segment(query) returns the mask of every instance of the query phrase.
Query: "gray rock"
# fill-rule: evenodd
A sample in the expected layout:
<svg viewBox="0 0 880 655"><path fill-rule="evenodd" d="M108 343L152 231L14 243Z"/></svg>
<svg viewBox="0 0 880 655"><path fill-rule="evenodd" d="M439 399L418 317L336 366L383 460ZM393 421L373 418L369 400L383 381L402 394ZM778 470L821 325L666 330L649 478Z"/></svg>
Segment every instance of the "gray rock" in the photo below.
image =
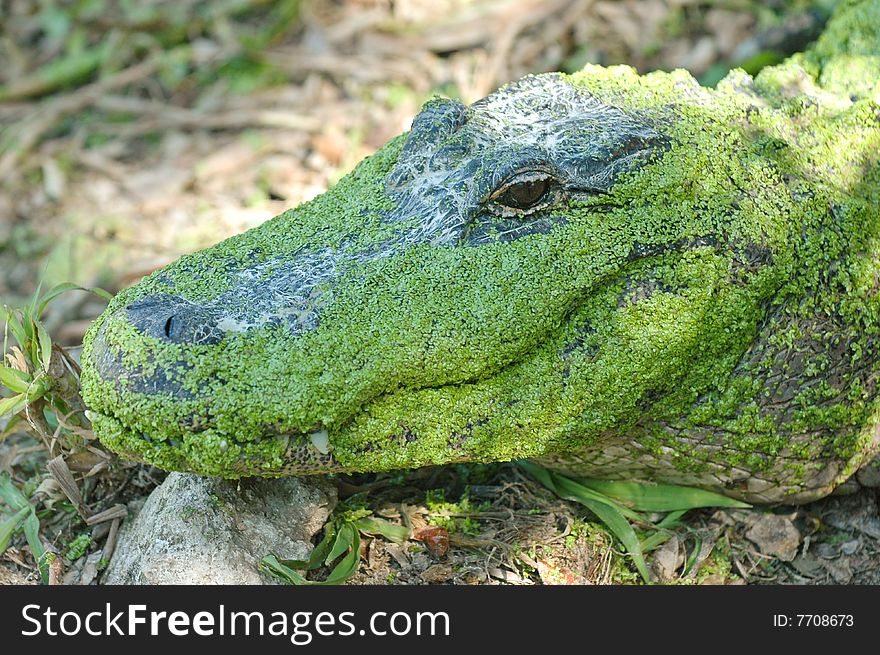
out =
<svg viewBox="0 0 880 655"><path fill-rule="evenodd" d="M249 479L230 481L172 472L161 486L153 491L136 517L125 522L110 564L103 579L103 584L267 584L273 581L257 571L257 564L264 555L275 552L279 557L299 559L306 557L311 549L310 538L322 527L336 503L336 489L324 479L314 478Z"/></svg>

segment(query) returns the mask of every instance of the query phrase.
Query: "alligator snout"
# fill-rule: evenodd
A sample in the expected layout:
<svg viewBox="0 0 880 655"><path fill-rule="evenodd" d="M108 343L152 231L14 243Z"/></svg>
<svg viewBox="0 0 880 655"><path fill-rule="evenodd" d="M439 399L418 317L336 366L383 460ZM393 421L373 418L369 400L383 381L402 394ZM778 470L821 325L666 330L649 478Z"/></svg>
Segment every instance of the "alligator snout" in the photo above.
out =
<svg viewBox="0 0 880 655"><path fill-rule="evenodd" d="M165 294L158 294L145 297L130 304L124 310L130 323L142 333L166 342L181 344L208 345L218 343L223 337L223 331L218 328L218 317L211 310L176 296Z"/></svg>
<svg viewBox="0 0 880 655"><path fill-rule="evenodd" d="M171 294L160 293L146 296L114 310L98 330L91 346L90 362L104 380L122 384L134 392L145 394L170 394L176 397L190 397L190 392L186 390L179 380L179 373L187 367L175 356L161 364L157 355L165 345L193 346L206 346L218 343L224 338L225 332L219 325L219 313L212 308L200 305ZM111 333L124 324L132 327L153 343L145 352L143 360L136 362L130 358L130 352L115 341Z"/></svg>

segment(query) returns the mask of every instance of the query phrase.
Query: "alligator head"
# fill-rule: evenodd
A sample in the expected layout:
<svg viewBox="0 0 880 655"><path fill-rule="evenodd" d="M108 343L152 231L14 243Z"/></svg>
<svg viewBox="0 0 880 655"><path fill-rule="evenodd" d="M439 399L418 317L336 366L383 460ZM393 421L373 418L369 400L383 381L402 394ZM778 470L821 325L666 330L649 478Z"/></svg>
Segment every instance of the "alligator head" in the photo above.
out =
<svg viewBox="0 0 880 655"><path fill-rule="evenodd" d="M167 468L228 477L396 469L451 462L570 456L591 471L639 475L715 487L747 498L749 491L732 470L777 472L793 442L816 426L786 431L792 419L777 411L764 426L760 406L747 425L740 416L775 374L769 324L794 324L773 309L805 294L797 273L805 265L809 231L828 221L826 186L791 185L794 174L783 168L790 137L778 111L759 98L748 75L734 76L718 92L701 88L684 72L639 77L629 68L592 68L573 76L554 74L527 77L470 106L435 98L416 117L409 133L394 139L325 194L243 234L179 260L118 295L87 336L82 381L96 432L106 445L128 456ZM853 435L849 447L838 441L838 461L850 462L865 450L863 438ZM779 495L797 493L804 484L788 477ZM820 256L832 260L840 254L830 247Z"/></svg>

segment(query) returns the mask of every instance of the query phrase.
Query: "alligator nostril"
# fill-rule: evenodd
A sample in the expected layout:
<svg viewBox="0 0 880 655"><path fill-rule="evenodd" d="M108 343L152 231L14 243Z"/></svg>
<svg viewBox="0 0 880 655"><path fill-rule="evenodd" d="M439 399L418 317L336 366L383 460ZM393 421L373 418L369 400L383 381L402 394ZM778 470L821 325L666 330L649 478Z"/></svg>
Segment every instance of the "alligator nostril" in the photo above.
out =
<svg viewBox="0 0 880 655"><path fill-rule="evenodd" d="M165 341L182 344L211 344L219 342L223 337L223 333L217 326L217 317L210 309L169 294L157 294L135 301L126 308L127 318L133 326L146 335Z"/></svg>

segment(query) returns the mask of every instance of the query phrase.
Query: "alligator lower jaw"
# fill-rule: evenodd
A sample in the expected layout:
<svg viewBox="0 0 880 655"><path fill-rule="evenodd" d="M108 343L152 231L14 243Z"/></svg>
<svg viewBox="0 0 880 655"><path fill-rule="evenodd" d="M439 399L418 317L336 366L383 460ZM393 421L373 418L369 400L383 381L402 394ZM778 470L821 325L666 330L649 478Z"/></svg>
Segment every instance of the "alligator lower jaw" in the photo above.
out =
<svg viewBox="0 0 880 655"><path fill-rule="evenodd" d="M100 434L103 445L127 459L153 465L166 470L186 471L202 475L232 478L259 476L274 477L293 474L298 475L336 473L349 471L333 457L326 431L295 434L268 434L263 438L245 442L235 442L210 428L187 434L180 438L154 438L151 434L133 429L112 416L91 411L87 414L96 432Z"/></svg>

